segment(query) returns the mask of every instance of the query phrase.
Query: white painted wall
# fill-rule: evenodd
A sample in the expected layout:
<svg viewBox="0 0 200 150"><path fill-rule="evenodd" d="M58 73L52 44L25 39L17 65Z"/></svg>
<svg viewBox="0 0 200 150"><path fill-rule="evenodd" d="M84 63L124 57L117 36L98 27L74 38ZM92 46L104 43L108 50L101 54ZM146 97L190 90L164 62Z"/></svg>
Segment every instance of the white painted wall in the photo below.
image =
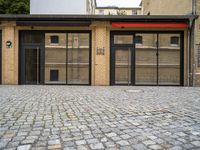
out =
<svg viewBox="0 0 200 150"><path fill-rule="evenodd" d="M30 14L87 14L86 0L30 0Z"/></svg>

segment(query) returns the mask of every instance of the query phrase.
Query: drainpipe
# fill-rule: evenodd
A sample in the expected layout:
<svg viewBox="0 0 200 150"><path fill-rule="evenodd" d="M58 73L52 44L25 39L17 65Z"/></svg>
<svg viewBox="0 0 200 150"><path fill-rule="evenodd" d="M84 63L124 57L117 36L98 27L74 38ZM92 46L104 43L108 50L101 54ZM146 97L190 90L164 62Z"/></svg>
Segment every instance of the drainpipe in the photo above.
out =
<svg viewBox="0 0 200 150"><path fill-rule="evenodd" d="M194 18L193 23L194 35L193 33L194 38L192 39L194 39L194 43L192 44L194 44L193 49L193 73L192 71L193 77L193 84L192 84L195 88L196 84L196 23ZM193 0L193 13L191 14L196 15L196 0Z"/></svg>

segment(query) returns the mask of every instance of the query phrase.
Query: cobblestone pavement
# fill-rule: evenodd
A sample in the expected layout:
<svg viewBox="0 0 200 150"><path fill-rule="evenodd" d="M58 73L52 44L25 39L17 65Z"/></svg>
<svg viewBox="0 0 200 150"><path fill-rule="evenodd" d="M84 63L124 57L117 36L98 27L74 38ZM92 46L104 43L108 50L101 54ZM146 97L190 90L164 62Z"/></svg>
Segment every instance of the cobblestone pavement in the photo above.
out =
<svg viewBox="0 0 200 150"><path fill-rule="evenodd" d="M114 87L66 86L0 86L0 149L37 150L50 149L81 150L98 149L119 150L117 149L126 150L132 149L141 150L150 149L154 150L163 149L177 150L186 149L200 149L200 88L174 87L128 87L118 86Z"/></svg>

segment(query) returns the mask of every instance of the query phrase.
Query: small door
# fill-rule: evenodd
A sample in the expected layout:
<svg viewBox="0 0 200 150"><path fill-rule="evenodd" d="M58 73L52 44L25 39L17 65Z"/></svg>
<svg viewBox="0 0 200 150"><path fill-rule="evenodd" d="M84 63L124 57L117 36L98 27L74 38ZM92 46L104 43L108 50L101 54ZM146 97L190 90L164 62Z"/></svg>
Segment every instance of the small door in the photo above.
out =
<svg viewBox="0 0 200 150"><path fill-rule="evenodd" d="M40 64L39 57L40 49L38 48L25 48L25 83L28 84L39 84L40 78Z"/></svg>
<svg viewBox="0 0 200 150"><path fill-rule="evenodd" d="M115 61L111 64L113 64L112 72L113 76L114 77L112 81L111 81L113 85L131 85L132 83L132 76L131 78L132 70L131 72L132 64L132 53L131 48L127 47L128 48L125 47L121 48L114 48L114 54L113 61Z"/></svg>

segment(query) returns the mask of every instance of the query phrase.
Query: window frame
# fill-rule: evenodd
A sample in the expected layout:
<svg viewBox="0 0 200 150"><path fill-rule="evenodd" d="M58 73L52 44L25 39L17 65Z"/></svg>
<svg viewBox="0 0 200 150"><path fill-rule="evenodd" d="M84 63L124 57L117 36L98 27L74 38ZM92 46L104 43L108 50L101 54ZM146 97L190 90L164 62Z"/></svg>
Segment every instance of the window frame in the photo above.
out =
<svg viewBox="0 0 200 150"><path fill-rule="evenodd" d="M180 42L179 43L180 37L176 36L171 36L170 39L170 45L173 46L179 46ZM175 41L176 42L173 41L174 39Z"/></svg>
<svg viewBox="0 0 200 150"><path fill-rule="evenodd" d="M143 45L143 37L141 35L137 35L137 37L135 34L135 44L138 45ZM137 40L138 36L140 38L139 41L141 42L137 42L138 38Z"/></svg>
<svg viewBox="0 0 200 150"><path fill-rule="evenodd" d="M50 44L53 45L59 45L59 36L57 35L51 35L50 38ZM54 40L57 42L53 42L53 40ZM58 39L56 39L56 38L57 38ZM54 38L55 38L55 39L54 39Z"/></svg>

